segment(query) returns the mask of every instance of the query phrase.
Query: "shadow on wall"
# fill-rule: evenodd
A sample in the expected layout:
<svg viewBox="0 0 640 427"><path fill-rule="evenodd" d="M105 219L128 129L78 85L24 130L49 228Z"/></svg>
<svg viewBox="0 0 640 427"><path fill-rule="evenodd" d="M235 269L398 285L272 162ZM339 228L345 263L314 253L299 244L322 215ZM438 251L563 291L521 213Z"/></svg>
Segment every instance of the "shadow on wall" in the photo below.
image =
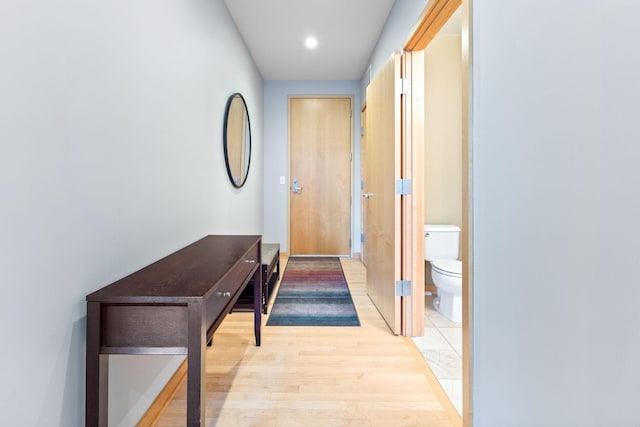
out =
<svg viewBox="0 0 640 427"><path fill-rule="evenodd" d="M149 396L149 389L155 386L161 389L162 385L155 384L173 373L176 366L181 362L182 356L168 355L152 355L145 357L136 357L112 355L109 358L109 425L135 425L156 396ZM69 343L69 347L62 346L54 365L55 366L49 378L43 378L42 382L47 388L45 395L53 403L53 407L60 408L59 422L52 421L57 415L46 411L39 414L37 426L83 426L85 413L86 327L87 318L84 314L80 319L72 322L69 333L65 338L65 343ZM77 313L81 309L84 313L84 298L73 311ZM64 381L64 391L62 396L58 395L60 388L60 381ZM42 352L48 357L46 348L37 348Z"/></svg>
<svg viewBox="0 0 640 427"><path fill-rule="evenodd" d="M51 399L61 399L60 423L56 425L65 426L84 426L85 380L86 315L79 319L72 323L70 335L65 337L65 341L71 344L67 353L61 351L55 363L49 384L49 390L46 394ZM51 420L52 413L46 412L40 415L38 425L54 425ZM62 396L56 396L60 388L56 382L59 377L64 378L64 391ZM58 375L62 370L67 375ZM41 349L44 353L48 349ZM84 306L84 300L80 303ZM61 349L66 348L61 345Z"/></svg>

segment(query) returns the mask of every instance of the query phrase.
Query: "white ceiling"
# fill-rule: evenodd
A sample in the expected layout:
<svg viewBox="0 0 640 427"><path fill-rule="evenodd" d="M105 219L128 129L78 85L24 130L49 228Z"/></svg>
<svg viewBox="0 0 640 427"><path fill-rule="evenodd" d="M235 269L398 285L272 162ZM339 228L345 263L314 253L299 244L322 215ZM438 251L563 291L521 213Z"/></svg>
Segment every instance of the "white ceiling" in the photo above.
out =
<svg viewBox="0 0 640 427"><path fill-rule="evenodd" d="M367 63L395 0L224 0L248 48L265 80L359 80L367 67ZM316 36L319 45L311 51L303 45L307 36Z"/></svg>

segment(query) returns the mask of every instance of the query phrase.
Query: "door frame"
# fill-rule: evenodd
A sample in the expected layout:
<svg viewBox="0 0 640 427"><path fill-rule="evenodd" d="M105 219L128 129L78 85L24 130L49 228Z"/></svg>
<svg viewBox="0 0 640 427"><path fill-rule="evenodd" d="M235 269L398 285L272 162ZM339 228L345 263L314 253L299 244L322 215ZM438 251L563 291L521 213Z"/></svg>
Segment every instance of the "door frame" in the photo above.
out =
<svg viewBox="0 0 640 427"><path fill-rule="evenodd" d="M350 164L350 176L349 180L350 184L350 220L349 235L350 245L349 254L352 258L354 253L353 231L355 222L354 219L354 166L355 162L354 143L354 108L355 96L351 94L322 94L318 95L308 94L289 94L287 97L287 190L287 246L291 256L291 167L292 163L291 148L291 130L290 126L291 120L291 99L336 99L345 98L350 99L351 103L350 132L350 151L351 155Z"/></svg>
<svg viewBox="0 0 640 427"><path fill-rule="evenodd" d="M472 71L473 62L472 41L473 28L471 14L473 7L473 0L430 0L404 47L405 53L423 51L429 43L455 11L460 7L462 12L462 124L462 219L461 250L463 281L462 286L463 308L462 336L463 346L463 403L462 418L463 426L468 427L473 426L473 398L472 394L473 346L473 219L472 211L473 201L473 186L472 175L473 165L472 136L470 130L473 117L472 102L473 98ZM412 204L414 212L424 209L423 193L415 193ZM417 242L413 246L413 259L424 260L424 250L423 243ZM419 131L419 122L424 122L424 116L414 113L410 115L412 125L417 126L414 130ZM412 268L412 275L424 274L424 262L416 262ZM412 80L412 98L424 96ZM422 227L423 217L414 217L407 221L413 221L413 227ZM423 283L413 283L412 292L424 293ZM414 167L419 159L413 157ZM414 317L421 314L414 312Z"/></svg>
<svg viewBox="0 0 640 427"><path fill-rule="evenodd" d="M422 232L424 221L424 105L424 55L422 50L406 51L402 54L402 77L411 82L409 94L403 97L402 101L403 117L403 166L402 170L403 178L410 179L412 183L412 189L410 194L402 198L402 277L412 282L411 296L402 298L403 336L422 336L424 329L424 314L425 310L424 291L425 274L424 261L424 241Z"/></svg>

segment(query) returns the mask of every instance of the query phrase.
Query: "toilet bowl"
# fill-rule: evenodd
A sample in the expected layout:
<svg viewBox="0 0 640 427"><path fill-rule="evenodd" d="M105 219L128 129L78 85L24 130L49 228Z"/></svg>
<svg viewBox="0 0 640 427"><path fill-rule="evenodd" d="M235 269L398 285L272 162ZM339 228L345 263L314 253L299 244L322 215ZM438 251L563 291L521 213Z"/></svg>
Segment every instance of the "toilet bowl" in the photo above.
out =
<svg viewBox="0 0 640 427"><path fill-rule="evenodd" d="M433 301L435 309L448 319L454 322L462 322L462 262L457 260L459 252L459 240L460 228L454 225L435 225L424 224L424 236L425 260L430 262L432 280L437 289L437 296Z"/></svg>
<svg viewBox="0 0 640 427"><path fill-rule="evenodd" d="M431 262L431 271L433 282L437 289L437 296L433 302L435 309L448 319L454 322L462 322L462 265L461 261L455 260L436 260Z"/></svg>

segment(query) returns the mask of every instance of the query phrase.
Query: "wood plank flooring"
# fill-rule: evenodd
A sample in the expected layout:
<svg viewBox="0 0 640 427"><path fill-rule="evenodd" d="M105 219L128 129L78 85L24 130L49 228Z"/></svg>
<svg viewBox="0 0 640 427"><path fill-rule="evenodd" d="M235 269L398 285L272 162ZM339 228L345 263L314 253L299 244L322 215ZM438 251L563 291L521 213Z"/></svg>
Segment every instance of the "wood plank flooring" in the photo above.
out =
<svg viewBox="0 0 640 427"><path fill-rule="evenodd" d="M233 313L226 318L214 336L214 344L207 352L206 385L206 425L230 427L241 426L279 427L294 426L406 426L455 427L461 425L460 420L411 340L393 335L367 296L365 269L358 260L341 259L362 327L301 327L263 326L262 347L254 347L252 313ZM158 427L184 426L186 421L186 388L183 384L158 421Z"/></svg>

